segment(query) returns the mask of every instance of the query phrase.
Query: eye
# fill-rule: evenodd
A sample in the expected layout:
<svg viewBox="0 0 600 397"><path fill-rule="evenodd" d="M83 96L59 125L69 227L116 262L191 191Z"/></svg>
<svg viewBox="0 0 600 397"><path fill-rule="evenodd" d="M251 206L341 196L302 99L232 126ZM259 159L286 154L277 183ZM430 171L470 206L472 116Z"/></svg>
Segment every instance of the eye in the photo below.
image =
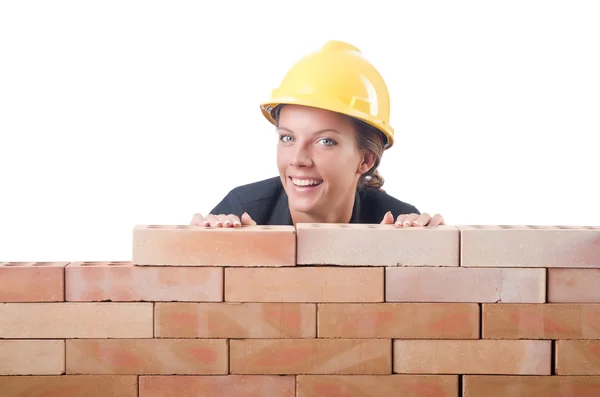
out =
<svg viewBox="0 0 600 397"><path fill-rule="evenodd" d="M287 135L280 135L279 137L279 141L284 142L284 143L287 142L291 141L293 138L291 136Z"/></svg>
<svg viewBox="0 0 600 397"><path fill-rule="evenodd" d="M324 138L320 140L321 143L326 146L333 146L337 144L334 140L326 138Z"/></svg>

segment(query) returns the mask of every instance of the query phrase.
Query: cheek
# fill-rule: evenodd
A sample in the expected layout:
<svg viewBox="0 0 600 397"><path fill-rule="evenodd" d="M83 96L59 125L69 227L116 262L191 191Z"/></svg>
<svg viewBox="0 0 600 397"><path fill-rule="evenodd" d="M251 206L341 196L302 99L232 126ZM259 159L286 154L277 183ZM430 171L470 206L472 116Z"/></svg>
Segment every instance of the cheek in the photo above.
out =
<svg viewBox="0 0 600 397"><path fill-rule="evenodd" d="M328 181L329 184L334 185L339 185L346 184L354 175L354 164L350 161L345 159L341 156L327 156L320 159L320 161L315 163L316 168L318 169L321 176Z"/></svg>
<svg viewBox="0 0 600 397"><path fill-rule="evenodd" d="M276 154L276 163L278 167L278 168L282 169L285 164L285 156L281 149L279 148L278 147Z"/></svg>

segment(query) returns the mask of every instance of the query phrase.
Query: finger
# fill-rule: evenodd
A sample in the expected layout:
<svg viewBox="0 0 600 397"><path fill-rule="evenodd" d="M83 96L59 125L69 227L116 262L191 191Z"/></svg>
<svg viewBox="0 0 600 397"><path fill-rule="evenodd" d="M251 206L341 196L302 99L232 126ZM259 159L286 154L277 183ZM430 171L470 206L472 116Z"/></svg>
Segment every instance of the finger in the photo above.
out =
<svg viewBox="0 0 600 397"><path fill-rule="evenodd" d="M429 221L429 226L434 226L445 225L445 222L443 218L440 214L435 214L432 218L430 222Z"/></svg>
<svg viewBox="0 0 600 397"><path fill-rule="evenodd" d="M406 218L409 215L405 214L402 214L398 216L396 221L395 224L396 227L403 227L404 222Z"/></svg>
<svg viewBox="0 0 600 397"><path fill-rule="evenodd" d="M191 221L190 220L190 225L197 226L207 226L210 224L205 219L200 213L196 213L198 214L194 214Z"/></svg>
<svg viewBox="0 0 600 397"><path fill-rule="evenodd" d="M245 212L242 215L242 220L241 218L242 225L257 225L257 224L250 216L250 215Z"/></svg>
<svg viewBox="0 0 600 397"><path fill-rule="evenodd" d="M379 223L382 224L393 224L394 222L394 218L391 212L389 210L384 216L383 220Z"/></svg>
<svg viewBox="0 0 600 397"><path fill-rule="evenodd" d="M224 214L218 214L217 217L223 227L232 227L233 225L233 223L231 219L229 219L229 216L234 214L228 214L230 215Z"/></svg>
<svg viewBox="0 0 600 397"><path fill-rule="evenodd" d="M215 227L222 227L222 223L218 218L217 216L213 214L210 214L205 217L205 220L209 221L209 226L214 228Z"/></svg>
<svg viewBox="0 0 600 397"><path fill-rule="evenodd" d="M424 226L428 225L431 219L431 216L427 213L422 213L424 214L420 214L412 223L411 222L412 226L418 226L416 227Z"/></svg>
<svg viewBox="0 0 600 397"><path fill-rule="evenodd" d="M409 227L412 226L412 222L414 222L419 216L419 214L415 214L413 213L407 215L403 222L403 226L405 227Z"/></svg>
<svg viewBox="0 0 600 397"><path fill-rule="evenodd" d="M241 226L241 222L239 218L235 215L233 214L229 214L227 217L227 221L229 221L233 226L234 227L239 227Z"/></svg>

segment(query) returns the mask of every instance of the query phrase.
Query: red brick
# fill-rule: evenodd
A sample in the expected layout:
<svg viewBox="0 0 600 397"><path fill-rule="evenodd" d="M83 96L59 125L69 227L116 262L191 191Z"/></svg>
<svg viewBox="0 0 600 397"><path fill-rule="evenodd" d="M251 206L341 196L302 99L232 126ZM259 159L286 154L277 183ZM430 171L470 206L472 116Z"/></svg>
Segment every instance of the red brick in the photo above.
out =
<svg viewBox="0 0 600 397"><path fill-rule="evenodd" d="M134 228L133 235L133 262L140 265L189 265L212 266L293 266L296 262L296 234L294 226L270 226L264 225L223 228L211 228L199 226L177 225L139 225Z"/></svg>
<svg viewBox="0 0 600 397"><path fill-rule="evenodd" d="M65 367L65 344L63 340L0 340L0 375L56 375L64 373Z"/></svg>
<svg viewBox="0 0 600 397"><path fill-rule="evenodd" d="M459 266L459 232L457 228L444 225L437 227L398 228L393 225L367 224L297 224L297 264L335 265L360 266L370 265L379 266Z"/></svg>
<svg viewBox="0 0 600 397"><path fill-rule="evenodd" d="M230 372L237 374L383 374L391 374L391 341L383 339L268 339L261 340L254 339L230 340Z"/></svg>
<svg viewBox="0 0 600 397"><path fill-rule="evenodd" d="M393 345L394 373L431 374L490 374L521 375L550 375L551 369L551 341L522 340L395 340Z"/></svg>
<svg viewBox="0 0 600 397"><path fill-rule="evenodd" d="M479 308L477 304L448 303L374 303L370 304L319 304L318 313L318 336L328 338L380 338L417 339L477 339L479 335Z"/></svg>
<svg viewBox="0 0 600 397"><path fill-rule="evenodd" d="M250 302L383 302L384 288L384 268L302 267L289 267L287 268L225 268L225 301Z"/></svg>
<svg viewBox="0 0 600 397"><path fill-rule="evenodd" d="M139 397L181 397L185 396L246 397L295 397L295 376L252 375L184 376L140 376L139 385Z"/></svg>
<svg viewBox="0 0 600 397"><path fill-rule="evenodd" d="M398 397L459 397L458 390L458 376L448 375L298 375L297 380L297 397L387 397L391 396Z"/></svg>
<svg viewBox="0 0 600 397"><path fill-rule="evenodd" d="M468 375L463 377L463 397L598 397L600 394L600 377L564 376L502 376Z"/></svg>
<svg viewBox="0 0 600 397"><path fill-rule="evenodd" d="M288 303L157 303L155 307L155 337L180 338L316 338L316 304Z"/></svg>
<svg viewBox="0 0 600 397"><path fill-rule="evenodd" d="M223 300L223 268L212 267L138 266L127 262L76 262L69 264L66 268L66 300L71 301L101 301L105 300L118 301L207 301L218 302Z"/></svg>
<svg viewBox="0 0 600 397"><path fill-rule="evenodd" d="M64 268L69 262L0 262L0 302L53 302L64 301Z"/></svg>
<svg viewBox="0 0 600 397"><path fill-rule="evenodd" d="M482 337L492 339L600 339L600 304L547 304L484 304L482 310Z"/></svg>
<svg viewBox="0 0 600 397"><path fill-rule="evenodd" d="M113 374L117 375L134 374L182 374L226 374L228 370L228 349L226 340L208 339L74 339L66 341L66 373L71 374Z"/></svg>
<svg viewBox="0 0 600 397"><path fill-rule="evenodd" d="M0 387L2 397L114 397L138 397L137 390L137 376L109 376L63 375L61 376L0 376Z"/></svg>
<svg viewBox="0 0 600 397"><path fill-rule="evenodd" d="M458 226L461 232L461 266L468 267L534 267L551 268L555 267L592 268L600 268L600 227L568 226L529 226L507 225L483 225L479 226Z"/></svg>
<svg viewBox="0 0 600 397"><path fill-rule="evenodd" d="M593 302L600 303L600 269L562 269L556 268L554 269L548 269L548 302L571 302L576 303Z"/></svg>
<svg viewBox="0 0 600 397"><path fill-rule="evenodd" d="M436 267L388 267L386 271L386 301L393 302L475 302L479 303L488 302L545 302L545 284L546 276L545 269L492 268Z"/></svg>
<svg viewBox="0 0 600 397"><path fill-rule="evenodd" d="M63 302L61 303L8 303L0 304L0 338L144 338L153 336L153 303L85 303Z"/></svg>
<svg viewBox="0 0 600 397"><path fill-rule="evenodd" d="M600 375L600 340L560 340L556 342L556 374L561 375Z"/></svg>

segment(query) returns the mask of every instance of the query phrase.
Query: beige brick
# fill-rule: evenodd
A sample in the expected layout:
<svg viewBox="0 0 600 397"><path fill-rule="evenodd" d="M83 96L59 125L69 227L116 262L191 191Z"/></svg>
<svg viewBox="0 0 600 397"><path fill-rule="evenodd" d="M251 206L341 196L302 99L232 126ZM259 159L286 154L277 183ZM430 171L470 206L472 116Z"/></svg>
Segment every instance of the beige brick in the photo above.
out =
<svg viewBox="0 0 600 397"><path fill-rule="evenodd" d="M64 268L69 262L0 262L0 302L55 302L64 301Z"/></svg>
<svg viewBox="0 0 600 397"><path fill-rule="evenodd" d="M392 267L386 269L386 301L397 302L514 302L530 303L545 302L545 289L546 274L545 269L491 268L468 268L458 267L454 268L412 267Z"/></svg>
<svg viewBox="0 0 600 397"><path fill-rule="evenodd" d="M377 266L459 266L459 231L456 227L443 225L436 227L398 228L393 225L339 224L297 224L297 264L364 266L370 265Z"/></svg>
<svg viewBox="0 0 600 397"><path fill-rule="evenodd" d="M264 225L221 228L211 228L199 226L177 225L139 225L134 228L133 235L133 262L142 265L189 265L212 266L294 266L296 261L296 234L294 226L272 226Z"/></svg>
<svg viewBox="0 0 600 397"><path fill-rule="evenodd" d="M473 226L458 226L461 232L461 266L468 267L540 267L551 268L555 267L592 268L600 268L600 227L568 226L530 226L508 225L477 225Z"/></svg>
<svg viewBox="0 0 600 397"><path fill-rule="evenodd" d="M484 304L482 310L482 337L492 339L600 339L600 304L548 304Z"/></svg>
<svg viewBox="0 0 600 397"><path fill-rule="evenodd" d="M463 377L463 397L598 397L600 394L600 377L588 376L503 376L468 375Z"/></svg>
<svg viewBox="0 0 600 397"><path fill-rule="evenodd" d="M551 341L522 340L395 340L393 345L394 373L431 374L494 374L517 375L551 375Z"/></svg>
<svg viewBox="0 0 600 397"><path fill-rule="evenodd" d="M560 340L556 342L556 374L561 375L600 375L600 340Z"/></svg>
<svg viewBox="0 0 600 397"><path fill-rule="evenodd" d="M384 268L302 267L286 268L225 268L225 301L250 302L382 302L384 295Z"/></svg>
<svg viewBox="0 0 600 397"><path fill-rule="evenodd" d="M223 300L223 269L215 267L137 266L130 262L124 262L76 262L69 264L66 268L66 300L71 301L101 301L105 300L118 301L205 301L218 302Z"/></svg>
<svg viewBox="0 0 600 397"><path fill-rule="evenodd" d="M228 349L226 340L208 339L74 339L66 341L66 373L71 374L112 374L116 375L135 374L182 374L226 374L228 370Z"/></svg>
<svg viewBox="0 0 600 397"><path fill-rule="evenodd" d="M64 373L65 367L65 346L63 340L0 340L0 375L58 375Z"/></svg>
<svg viewBox="0 0 600 397"><path fill-rule="evenodd" d="M178 338L316 338L316 304L288 303L157 303L155 307L155 337Z"/></svg>
<svg viewBox="0 0 600 397"><path fill-rule="evenodd" d="M185 396L194 397L210 396L221 397L295 397L295 376L259 375L238 375L196 376L173 376L140 376L139 385L139 397L181 397Z"/></svg>
<svg viewBox="0 0 600 397"><path fill-rule="evenodd" d="M410 339L477 339L479 335L479 308L477 304L450 303L370 303L366 304L319 304L318 313L318 336L328 338L387 338Z"/></svg>
<svg viewBox="0 0 600 397"><path fill-rule="evenodd" d="M0 388L2 397L121 397L138 397L137 390L137 376L111 376L61 375L59 376L0 376Z"/></svg>
<svg viewBox="0 0 600 397"><path fill-rule="evenodd" d="M446 375L298 375L297 380L297 397L363 397L367 396L372 397L459 397L458 390L458 376Z"/></svg>
<svg viewBox="0 0 600 397"><path fill-rule="evenodd" d="M600 303L600 269L563 269L555 268L553 269L548 269L548 302L565 302L580 303L591 302Z"/></svg>
<svg viewBox="0 0 600 397"><path fill-rule="evenodd" d="M114 303L110 302L94 303L61 302L63 303L6 303L0 304L0 338L144 338L153 336L153 303Z"/></svg>
<svg viewBox="0 0 600 397"><path fill-rule="evenodd" d="M265 340L246 339L246 340L230 340L230 373L235 374L382 374L391 374L391 341L383 339L272 339Z"/></svg>

